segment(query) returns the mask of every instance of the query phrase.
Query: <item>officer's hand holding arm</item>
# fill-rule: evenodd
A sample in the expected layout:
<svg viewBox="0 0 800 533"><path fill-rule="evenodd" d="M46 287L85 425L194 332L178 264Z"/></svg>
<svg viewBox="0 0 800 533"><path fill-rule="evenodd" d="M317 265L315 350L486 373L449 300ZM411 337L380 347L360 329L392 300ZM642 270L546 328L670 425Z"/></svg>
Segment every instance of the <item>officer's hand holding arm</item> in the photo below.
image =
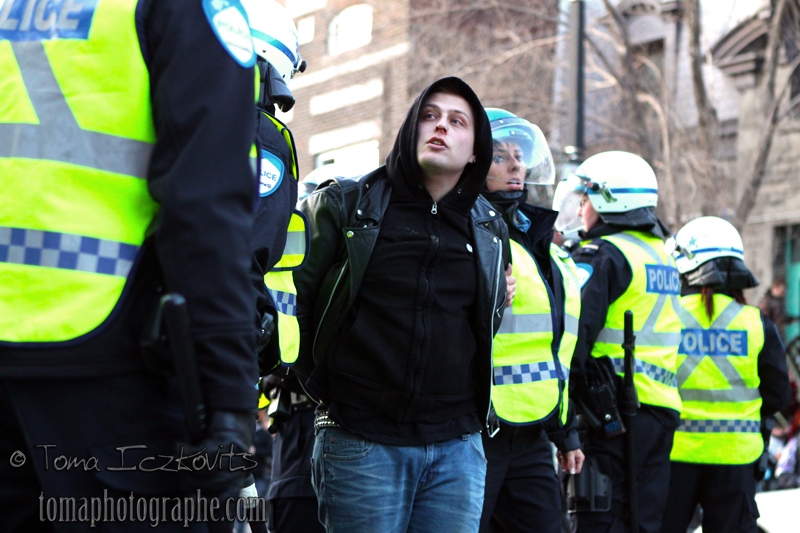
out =
<svg viewBox="0 0 800 533"><path fill-rule="evenodd" d="M506 278L506 282L507 298L506 307L510 307L513 303L513 300L515 296L516 286L516 278L512 274L512 266L513 265L509 264L506 269L505 274Z"/></svg>

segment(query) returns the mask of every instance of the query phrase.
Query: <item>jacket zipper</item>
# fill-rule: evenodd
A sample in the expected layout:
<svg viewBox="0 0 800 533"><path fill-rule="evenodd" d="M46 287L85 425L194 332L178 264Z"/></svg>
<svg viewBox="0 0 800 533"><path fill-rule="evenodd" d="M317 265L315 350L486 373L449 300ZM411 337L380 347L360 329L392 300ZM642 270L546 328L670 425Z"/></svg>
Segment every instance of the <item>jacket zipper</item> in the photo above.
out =
<svg viewBox="0 0 800 533"><path fill-rule="evenodd" d="M431 214L436 215L438 212L438 204L435 200L432 205L431 212Z"/></svg>

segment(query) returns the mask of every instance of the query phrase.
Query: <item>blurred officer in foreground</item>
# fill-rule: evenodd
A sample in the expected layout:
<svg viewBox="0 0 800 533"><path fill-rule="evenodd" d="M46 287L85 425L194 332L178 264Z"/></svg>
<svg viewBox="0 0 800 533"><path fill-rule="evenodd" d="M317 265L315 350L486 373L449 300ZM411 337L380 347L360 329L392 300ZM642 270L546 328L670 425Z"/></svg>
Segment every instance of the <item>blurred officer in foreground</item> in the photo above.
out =
<svg viewBox="0 0 800 533"><path fill-rule="evenodd" d="M679 314L684 326L678 358L677 380L683 407L671 454L672 465L668 499L661 532L666 533L685 533L697 505L703 508L703 531L709 533L739 532L756 533L758 513L755 500L756 481L762 479L767 462L760 461L771 429L770 417L790 403L790 390L783 346L774 323L745 301L743 291L757 286L757 281L745 264L742 240L731 223L716 217L701 217L686 224L667 244L672 249L682 281Z"/></svg>
<svg viewBox="0 0 800 533"><path fill-rule="evenodd" d="M574 473L580 471L583 460L576 424L571 429L566 426L575 416L569 417L568 373L577 338L581 299L575 266L569 254L552 242L553 225L559 213L526 203L529 185L548 185L554 182L555 168L545 137L537 126L502 109L487 108L493 139L493 157L483 194L502 215L509 228L512 265L517 288L513 305L507 309L494 340L493 362L494 366L493 405L500 422L500 431L493 437L483 433L483 443L488 463L481 532L559 532L563 505L560 486L554 467L546 426L551 429L565 471Z"/></svg>
<svg viewBox="0 0 800 533"><path fill-rule="evenodd" d="M593 489L576 500L579 532L628 532L631 519L629 499L638 495L638 519L640 531L657 533L660 529L669 478L669 455L681 405L676 382L676 362L681 326L675 310L680 289L679 274L663 243L667 230L655 214L658 195L656 176L649 165L640 157L626 152L612 151L594 155L581 164L574 174L560 184L555 196L560 204L557 231L569 227L576 214L583 220L582 245L574 255L582 285L582 304L578 338L571 376L574 397L591 428L585 443L586 464L581 475L595 481L587 484ZM627 431L633 431L632 451L622 436L624 426L618 407L622 390L624 313L629 310L633 312L636 341L635 387L641 407L629 421ZM631 486L626 474L632 465L639 482ZM601 489L609 484L611 497Z"/></svg>
<svg viewBox="0 0 800 533"><path fill-rule="evenodd" d="M244 454L252 443L256 379L255 294L249 276L256 182L248 158L255 134L253 118L255 54L245 13L238 0L214 1L121 0L117 2L51 3L49 13L25 11L26 2L10 0L4 4L0 45L0 95L0 273L0 513L0 530L36 532L43 507L40 498L116 498L115 513L129 499L165 496L234 497L243 483ZM194 339L200 376L187 376L185 368L172 369L167 351L158 348L147 366L140 342L152 329L161 294L178 292L187 301L189 333ZM186 455L202 450L233 452L212 467L180 472L124 470L148 457L177 457L182 441ZM178 390L186 380L198 379L206 411L204 436L190 444ZM88 461L89 468L54 469L54 458L62 455ZM86 525L46 513L57 530L85 530ZM19 449L28 459L14 469L7 459ZM142 524L117 520L113 530L140 529ZM185 531L181 521L173 529Z"/></svg>

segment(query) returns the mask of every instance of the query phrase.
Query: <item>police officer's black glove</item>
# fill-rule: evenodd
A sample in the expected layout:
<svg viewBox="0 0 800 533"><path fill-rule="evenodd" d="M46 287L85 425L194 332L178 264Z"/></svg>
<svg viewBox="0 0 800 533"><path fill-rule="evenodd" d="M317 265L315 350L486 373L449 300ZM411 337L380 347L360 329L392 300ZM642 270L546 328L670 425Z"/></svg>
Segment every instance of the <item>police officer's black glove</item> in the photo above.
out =
<svg viewBox="0 0 800 533"><path fill-rule="evenodd" d="M199 488L203 497L217 497L221 499L237 496L256 463L250 454L250 449L253 443L255 427L254 416L249 413L222 411L216 411L209 415L206 438L199 444L178 443L185 458L182 462L190 471L181 468L182 484L194 495Z"/></svg>

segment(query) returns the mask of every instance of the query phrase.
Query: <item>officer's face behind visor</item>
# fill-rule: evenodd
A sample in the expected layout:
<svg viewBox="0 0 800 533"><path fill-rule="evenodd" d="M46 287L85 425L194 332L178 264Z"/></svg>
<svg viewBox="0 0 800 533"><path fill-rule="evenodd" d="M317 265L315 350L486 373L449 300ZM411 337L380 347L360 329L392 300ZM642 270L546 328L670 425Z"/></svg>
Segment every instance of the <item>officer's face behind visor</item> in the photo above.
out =
<svg viewBox="0 0 800 533"><path fill-rule="evenodd" d="M588 181L580 178L573 174L559 183L554 194L553 203L553 210L560 212L554 225L556 231L563 233L568 233L573 232L579 229L583 226L583 221L580 216L581 204L587 191L587 185Z"/></svg>

